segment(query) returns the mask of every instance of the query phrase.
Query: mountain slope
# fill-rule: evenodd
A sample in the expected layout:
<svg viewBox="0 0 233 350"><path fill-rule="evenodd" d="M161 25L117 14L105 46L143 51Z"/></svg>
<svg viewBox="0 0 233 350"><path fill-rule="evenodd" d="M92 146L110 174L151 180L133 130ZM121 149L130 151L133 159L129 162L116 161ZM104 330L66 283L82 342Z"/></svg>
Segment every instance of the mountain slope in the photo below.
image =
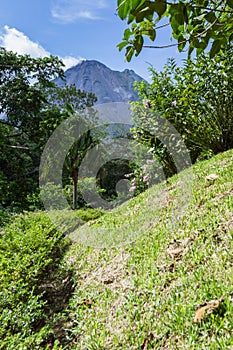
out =
<svg viewBox="0 0 233 350"><path fill-rule="evenodd" d="M142 81L143 79L139 76L132 70L126 69L122 72L112 70L103 64L97 61L93 60L86 60L73 67L69 69L65 72L66 81L67 85L75 84L78 89L94 93L98 99L97 103L116 102L126 102L130 100L135 101L138 96L134 89L133 85L135 81ZM60 79L54 80L59 86L63 86L64 82Z"/></svg>

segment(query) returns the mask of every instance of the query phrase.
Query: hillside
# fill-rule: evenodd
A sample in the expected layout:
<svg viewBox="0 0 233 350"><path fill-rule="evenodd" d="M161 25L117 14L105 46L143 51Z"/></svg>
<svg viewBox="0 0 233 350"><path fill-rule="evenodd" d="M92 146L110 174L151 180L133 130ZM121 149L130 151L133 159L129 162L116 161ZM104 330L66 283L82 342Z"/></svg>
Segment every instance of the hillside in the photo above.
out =
<svg viewBox="0 0 233 350"><path fill-rule="evenodd" d="M194 166L193 198L184 216L170 230L166 225L176 201L179 196L176 176L165 186L166 190L164 206L153 213L148 208L154 204L148 201L148 192L141 195L110 214L100 219L86 231L89 235L100 225L110 232L119 232L127 221L127 225L142 231L137 239L130 244L113 249L97 250L92 249L83 254L79 245L74 246L69 253L69 261L76 266L78 281L73 300L71 318L82 323L73 323L72 328L77 330L75 342L77 349L231 349L233 345L233 296L232 292L233 276L233 218L232 214L233 202L232 168L233 152L231 151ZM148 211L145 221L153 223L159 217L155 224L145 228L140 212L144 212L145 200ZM149 189L151 198L155 198L159 186ZM210 182L205 178L213 172L219 177ZM189 169L182 174L189 179ZM202 305L208 308L201 309Z"/></svg>
<svg viewBox="0 0 233 350"><path fill-rule="evenodd" d="M81 226L75 233L76 240L83 239L85 233L87 237L96 237L96 232L106 232L111 239L122 231L130 244L120 244L113 248L97 249L73 242L68 248L63 245L59 248L63 253L58 261L59 267L56 275L47 269L36 292L46 291L43 301L48 303L45 309L47 317L43 323L37 323L29 335L20 328L15 328L11 335L9 330L12 320L8 318L8 327L2 319L3 328L9 329L0 337L8 340L9 349L18 348L29 349L33 345L35 350L40 343L40 349L128 349L132 350L167 349L233 349L233 295L232 291L233 277L233 218L232 214L233 202L232 168L233 154L232 150L214 157L210 160L197 163L193 166L194 180L192 185L190 201L183 215L175 216L182 200L183 181L190 179L191 169L185 170L180 177L175 176L166 183L153 187L144 193L96 219L90 216L86 225ZM3 244L5 253L12 260L6 250L17 249L17 243L13 246L12 239L22 234L14 222L14 235L11 234L11 244L7 247L7 235ZM162 205L153 205L159 193L163 193ZM17 278L11 266L11 272L17 282L22 277L19 270ZM33 302L29 306L26 300L24 309L33 310ZM24 229L28 233L26 222L24 220ZM30 251L25 253L24 261L27 261L27 255ZM92 245L96 246L96 241L92 239ZM39 261L48 261L45 257ZM40 224L38 230L45 226ZM216 175L209 178L210 173ZM16 293L12 290L9 295ZM19 307L16 302L15 309Z"/></svg>
<svg viewBox="0 0 233 350"><path fill-rule="evenodd" d="M144 80L132 70L126 69L122 72L112 70L102 63L95 60L85 60L65 72L66 85L75 84L78 89L94 93L98 99L96 103L119 102L128 102L129 100L133 101L137 100L138 96L134 89L134 82ZM63 86L65 82L60 79L55 80L58 86Z"/></svg>

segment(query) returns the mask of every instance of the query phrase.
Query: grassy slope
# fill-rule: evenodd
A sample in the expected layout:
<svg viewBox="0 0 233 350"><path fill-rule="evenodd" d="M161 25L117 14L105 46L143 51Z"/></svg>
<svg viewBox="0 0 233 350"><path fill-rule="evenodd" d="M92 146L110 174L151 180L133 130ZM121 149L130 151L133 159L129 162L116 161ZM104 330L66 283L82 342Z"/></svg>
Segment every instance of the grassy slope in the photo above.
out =
<svg viewBox="0 0 233 350"><path fill-rule="evenodd" d="M163 198L160 206L150 202L155 200L159 188L152 188L146 193L126 203L114 212L105 216L88 226L83 226L75 235L81 237L90 236L88 243L104 245L103 242L113 244L112 238L117 235L117 244L127 235L132 242L111 249L107 247L102 249L87 248L79 243L74 244L67 254L66 261L75 266L77 282L77 286L69 306L68 321L63 325L66 330L66 344L60 348L75 349L204 349L233 349L233 294L232 290L233 272L232 238L233 234L233 171L232 167L233 150L206 161L194 165L194 181L192 189L193 196L184 215L172 210L183 197L186 191L184 186L179 186L177 177L172 178L169 184L162 188ZM212 311L206 312L201 322L194 322L196 311L203 303L220 298L224 300ZM205 177L212 173L218 174L218 179L208 182ZM98 234L104 229L104 241L98 241ZM191 177L188 169L183 174L184 178ZM173 223L177 215L176 225L168 226L169 221Z"/></svg>

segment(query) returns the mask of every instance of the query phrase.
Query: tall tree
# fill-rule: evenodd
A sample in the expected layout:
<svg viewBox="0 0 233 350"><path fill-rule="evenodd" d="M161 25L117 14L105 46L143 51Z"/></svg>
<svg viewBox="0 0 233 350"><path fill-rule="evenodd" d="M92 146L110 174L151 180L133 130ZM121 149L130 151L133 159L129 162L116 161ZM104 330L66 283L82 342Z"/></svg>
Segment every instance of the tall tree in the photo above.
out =
<svg viewBox="0 0 233 350"><path fill-rule="evenodd" d="M63 64L57 57L33 58L28 55L19 55L1 48L0 51L0 105L0 113L3 113L8 124L9 124L16 128L20 127L21 131L29 131L29 129L38 126L38 122L37 117L45 101L45 95L46 89L55 85L52 81L52 79L58 76L63 78Z"/></svg>
<svg viewBox="0 0 233 350"><path fill-rule="evenodd" d="M37 182L36 177L39 155L39 147L38 143L40 139L39 130L39 126L41 118L40 112L45 102L45 90L54 84L50 81L57 76L63 77L62 62L56 57L34 59L27 55L21 56L1 48L0 51L0 115L1 113L0 126L1 178L1 204L7 206L16 207L20 206L24 207L27 195L31 193L35 190Z"/></svg>
<svg viewBox="0 0 233 350"><path fill-rule="evenodd" d="M81 135L81 137L76 140L71 148L68 153L64 164L64 173L66 172L70 176L72 180L73 190L73 209L77 209L78 205L79 205L78 200L78 190L79 168L82 161L87 154L89 150L98 144L98 138L92 132L91 134L91 129L87 131Z"/></svg>
<svg viewBox="0 0 233 350"><path fill-rule="evenodd" d="M2 48L0 52L0 142L1 165L0 185L2 205L7 206L18 206L25 207L27 202L27 196L37 191L38 193L38 185L40 157L46 142L56 127L78 109L82 109L93 104L96 100L95 95L78 90L74 86L62 88L58 88L53 81L54 78L59 77L63 78L63 63L56 57L42 58L34 59L27 55L18 55L12 52L9 52Z"/></svg>

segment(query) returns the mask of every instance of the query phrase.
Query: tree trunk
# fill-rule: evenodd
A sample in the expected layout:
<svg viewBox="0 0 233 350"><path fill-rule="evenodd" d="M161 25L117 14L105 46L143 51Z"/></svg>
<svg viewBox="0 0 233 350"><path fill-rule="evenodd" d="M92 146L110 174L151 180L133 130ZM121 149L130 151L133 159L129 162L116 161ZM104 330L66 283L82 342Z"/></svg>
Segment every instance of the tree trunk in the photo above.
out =
<svg viewBox="0 0 233 350"><path fill-rule="evenodd" d="M78 177L78 173L79 172L75 171L72 177L73 183L73 208L74 210L77 209L78 202L77 193L77 189Z"/></svg>

